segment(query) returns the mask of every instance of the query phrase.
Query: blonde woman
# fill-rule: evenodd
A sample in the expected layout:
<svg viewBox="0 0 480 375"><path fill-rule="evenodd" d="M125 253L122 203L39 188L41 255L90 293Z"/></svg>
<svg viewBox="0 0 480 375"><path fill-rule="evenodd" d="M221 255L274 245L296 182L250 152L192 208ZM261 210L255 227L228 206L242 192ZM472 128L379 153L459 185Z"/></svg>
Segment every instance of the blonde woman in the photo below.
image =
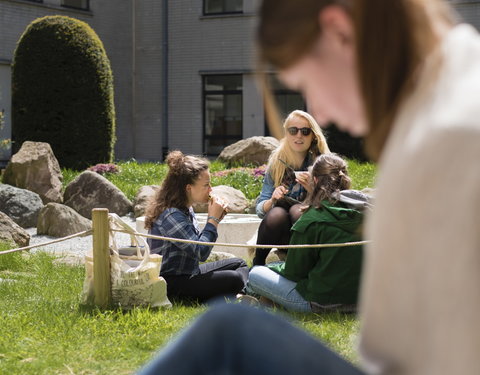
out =
<svg viewBox="0 0 480 375"><path fill-rule="evenodd" d="M318 155L330 152L324 135L318 124L310 114L300 110L295 110L288 115L283 125L285 135L278 148L270 157L261 193L258 199L256 209L257 215L263 219L258 230L257 244L288 244L290 239L290 229L293 224L300 216L300 203L305 199L307 192L310 188L310 180L307 169L313 162ZM257 249L253 261L253 265L265 265L265 261L270 249Z"/></svg>

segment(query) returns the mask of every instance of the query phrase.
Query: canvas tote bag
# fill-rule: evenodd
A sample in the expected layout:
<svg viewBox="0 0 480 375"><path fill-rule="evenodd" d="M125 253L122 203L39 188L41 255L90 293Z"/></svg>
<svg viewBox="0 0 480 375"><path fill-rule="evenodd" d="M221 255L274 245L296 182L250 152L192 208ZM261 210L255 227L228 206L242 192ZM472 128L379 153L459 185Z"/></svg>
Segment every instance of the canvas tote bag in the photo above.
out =
<svg viewBox="0 0 480 375"><path fill-rule="evenodd" d="M149 246L143 237L135 235L135 231L116 214L109 214L110 228L125 231L130 234L132 247L126 248L118 248L114 232L110 230L110 251L112 304L128 309L137 306L164 307L168 308L172 306L167 296L167 284L163 277L159 276L161 264L161 256L157 254L151 254ZM94 299L93 286L93 255L90 251L85 260L86 274L82 296L83 303L92 304Z"/></svg>

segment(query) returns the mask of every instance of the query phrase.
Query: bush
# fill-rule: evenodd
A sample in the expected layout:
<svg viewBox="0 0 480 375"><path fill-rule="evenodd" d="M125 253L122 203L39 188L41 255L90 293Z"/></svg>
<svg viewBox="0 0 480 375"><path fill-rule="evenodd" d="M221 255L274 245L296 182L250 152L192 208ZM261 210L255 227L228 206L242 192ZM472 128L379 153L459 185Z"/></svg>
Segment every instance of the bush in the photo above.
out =
<svg viewBox="0 0 480 375"><path fill-rule="evenodd" d="M115 139L115 119L113 97L113 79L109 61L102 43L92 29L84 22L64 16L49 16L32 21L21 37L14 54L14 60L12 68L12 115L13 119L12 136L16 153L25 140L46 142L50 144L61 166L67 168L82 169L98 163L110 163L113 159L113 150Z"/></svg>
<svg viewBox="0 0 480 375"><path fill-rule="evenodd" d="M8 149L10 146L10 139L4 138L5 139L0 139L0 149L4 149L2 148ZM4 110L0 111L0 130L3 129L4 123Z"/></svg>

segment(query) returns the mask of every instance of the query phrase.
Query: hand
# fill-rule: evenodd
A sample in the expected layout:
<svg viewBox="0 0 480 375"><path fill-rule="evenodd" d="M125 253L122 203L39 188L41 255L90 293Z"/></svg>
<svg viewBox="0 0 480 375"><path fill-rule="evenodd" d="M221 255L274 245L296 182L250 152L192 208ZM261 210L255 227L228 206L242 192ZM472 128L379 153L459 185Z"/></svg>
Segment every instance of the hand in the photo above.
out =
<svg viewBox="0 0 480 375"><path fill-rule="evenodd" d="M307 192L311 192L313 190L313 186L311 178L309 172L296 172L296 182L297 182L304 187Z"/></svg>
<svg viewBox="0 0 480 375"><path fill-rule="evenodd" d="M209 200L208 207L208 216L213 216L219 219L221 221L227 212L226 209L227 209L228 203L223 200L222 199L215 196L211 196L213 197Z"/></svg>
<svg viewBox="0 0 480 375"><path fill-rule="evenodd" d="M288 190L285 186L281 185L277 187L272 194L271 201L272 199L272 203L274 203L278 200L283 198L288 192Z"/></svg>

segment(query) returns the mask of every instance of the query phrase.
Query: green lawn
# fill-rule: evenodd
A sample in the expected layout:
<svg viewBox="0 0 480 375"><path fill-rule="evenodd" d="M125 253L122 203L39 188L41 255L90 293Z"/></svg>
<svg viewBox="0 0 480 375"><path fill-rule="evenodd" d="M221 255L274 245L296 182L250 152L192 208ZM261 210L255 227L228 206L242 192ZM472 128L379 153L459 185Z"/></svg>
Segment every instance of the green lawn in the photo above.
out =
<svg viewBox="0 0 480 375"><path fill-rule="evenodd" d="M131 374L149 359L180 330L199 314L205 310L205 306L175 306L169 310L136 309L126 312L118 310L104 311L88 309L79 305L84 276L84 267L73 267L56 263L53 257L42 252L30 255L16 253L0 256L0 303L0 374ZM336 351L352 362L357 361L354 345L359 323L354 316L337 314L322 315L289 314L293 322L325 342ZM122 172L105 176L132 198L141 185L159 184L166 171L165 166L153 163L141 164L127 162L119 164ZM251 200L261 187L262 177L254 178L252 170L238 169L230 173L219 173L213 180L214 185L229 184L238 186ZM372 187L375 173L375 166L349 161L355 188ZM64 171L65 184L72 180L79 172ZM214 162L211 169L213 174L226 168L220 163ZM0 243L0 251L8 249L9 245Z"/></svg>

